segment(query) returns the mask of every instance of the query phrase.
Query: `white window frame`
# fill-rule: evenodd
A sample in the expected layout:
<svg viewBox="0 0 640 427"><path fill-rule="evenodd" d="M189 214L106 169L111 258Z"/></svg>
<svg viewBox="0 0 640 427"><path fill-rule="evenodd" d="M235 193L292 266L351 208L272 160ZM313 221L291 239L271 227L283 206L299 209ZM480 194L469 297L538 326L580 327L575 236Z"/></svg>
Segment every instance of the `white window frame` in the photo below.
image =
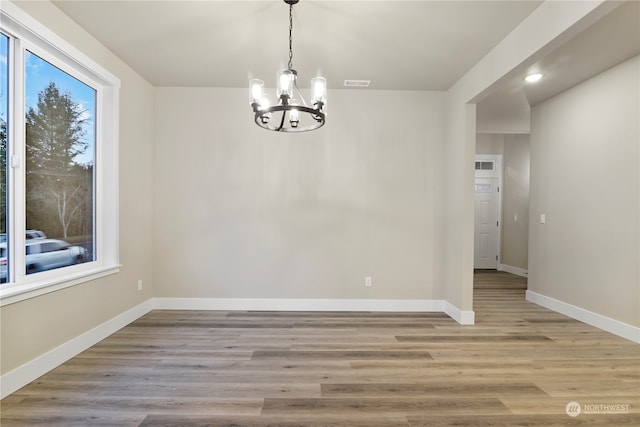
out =
<svg viewBox="0 0 640 427"><path fill-rule="evenodd" d="M0 285L0 307L119 272L118 191L118 140L119 98L120 80L16 6L8 2L2 2L0 13L0 28L4 34L10 36L9 53L10 70L9 75L9 104L7 122L9 128L7 161L8 179L7 215L8 221L9 276L11 281ZM96 260L81 264L27 275L25 264L25 232L26 228L25 205L25 90L24 54L27 49L65 72L96 89L95 191L94 198L95 205L94 234Z"/></svg>

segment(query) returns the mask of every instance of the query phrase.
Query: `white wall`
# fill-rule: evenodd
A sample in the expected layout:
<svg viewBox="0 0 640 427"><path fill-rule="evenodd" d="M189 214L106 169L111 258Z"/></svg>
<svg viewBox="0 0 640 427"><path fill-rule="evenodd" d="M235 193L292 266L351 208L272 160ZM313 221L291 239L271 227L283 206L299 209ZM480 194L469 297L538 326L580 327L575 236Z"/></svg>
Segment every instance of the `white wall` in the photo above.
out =
<svg viewBox="0 0 640 427"><path fill-rule="evenodd" d="M522 135L514 134L504 135L503 180L502 221L501 264L510 267L515 267L521 271L528 269L528 247L530 172L530 137L527 133Z"/></svg>
<svg viewBox="0 0 640 427"><path fill-rule="evenodd" d="M531 182L529 274L529 290L541 295L636 327L640 327L640 206L640 120L640 59L635 57L533 108L531 139ZM539 214L546 214L546 224L539 224Z"/></svg>
<svg viewBox="0 0 640 427"><path fill-rule="evenodd" d="M153 281L152 262L153 235L152 228L153 206L152 202L153 182L153 88L127 66L49 2L17 2L18 6L87 55L121 80L120 103L120 168L119 172L120 188L120 260L122 267L119 274L96 280L9 305L0 308L1 326L1 373L4 374L34 359L149 299L152 294ZM137 291L137 279L144 280L145 290Z"/></svg>
<svg viewBox="0 0 640 427"><path fill-rule="evenodd" d="M504 155L505 147L505 135L500 133L477 133L476 136L476 140L475 153L485 155Z"/></svg>
<svg viewBox="0 0 640 427"><path fill-rule="evenodd" d="M370 299L438 299L442 298L438 269L443 260L437 235L440 224L439 212L442 200L443 93L341 90L329 92L328 123L318 131L302 134L276 134L255 126L245 89L187 88L158 88L156 94L156 205L155 296L193 298ZM364 288L365 276L373 277L373 287Z"/></svg>
<svg viewBox="0 0 640 427"><path fill-rule="evenodd" d="M486 102L486 99L477 104L477 121L476 132L484 134L529 134L530 130L530 111L529 102L525 91L515 86L514 82L501 89L498 93L494 93L490 95L491 102ZM522 80L518 79L515 81L519 82Z"/></svg>

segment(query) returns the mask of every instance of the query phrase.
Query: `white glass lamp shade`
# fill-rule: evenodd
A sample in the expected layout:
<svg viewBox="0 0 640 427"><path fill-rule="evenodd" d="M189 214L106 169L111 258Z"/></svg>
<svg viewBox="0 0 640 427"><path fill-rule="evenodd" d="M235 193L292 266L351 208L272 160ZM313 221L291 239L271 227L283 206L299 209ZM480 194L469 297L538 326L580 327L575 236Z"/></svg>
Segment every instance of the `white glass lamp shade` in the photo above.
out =
<svg viewBox="0 0 640 427"><path fill-rule="evenodd" d="M257 101L259 105L259 110L264 110L268 109L271 105L271 103L269 98L266 94L262 94L264 95ZM261 120L264 124L268 123L271 117L271 113L269 112L270 113L265 113L261 115Z"/></svg>
<svg viewBox="0 0 640 427"><path fill-rule="evenodd" d="M289 120L292 127L295 128L298 126L299 122L299 112L298 110L294 108L289 111Z"/></svg>
<svg viewBox="0 0 640 427"><path fill-rule="evenodd" d="M253 103L260 103L264 93L264 81L257 79L252 79L249 84L250 88L250 101L253 105Z"/></svg>
<svg viewBox="0 0 640 427"><path fill-rule="evenodd" d="M285 95L290 99L293 95L293 88L294 84L295 76L289 69L282 69L277 72L277 93L278 97Z"/></svg>
<svg viewBox="0 0 640 427"><path fill-rule="evenodd" d="M311 88L312 94L311 92L312 103L315 104L319 102L326 103L326 91L327 87L326 83L326 79L322 77L316 77L311 80Z"/></svg>

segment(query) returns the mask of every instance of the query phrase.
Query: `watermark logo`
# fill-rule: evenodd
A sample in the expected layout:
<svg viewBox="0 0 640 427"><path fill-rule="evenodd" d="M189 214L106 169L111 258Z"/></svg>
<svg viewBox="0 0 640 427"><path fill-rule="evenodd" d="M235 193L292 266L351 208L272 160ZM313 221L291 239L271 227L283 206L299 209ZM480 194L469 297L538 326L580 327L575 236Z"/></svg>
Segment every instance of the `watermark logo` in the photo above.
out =
<svg viewBox="0 0 640 427"><path fill-rule="evenodd" d="M579 403L572 401L567 404L565 410L567 414L571 417L577 417L581 412L581 407Z"/></svg>
<svg viewBox="0 0 640 427"><path fill-rule="evenodd" d="M565 410L568 416L572 417L576 417L581 414L625 414L629 413L630 405L628 404L612 403L614 404L606 403L589 403L583 404L573 401L566 404Z"/></svg>

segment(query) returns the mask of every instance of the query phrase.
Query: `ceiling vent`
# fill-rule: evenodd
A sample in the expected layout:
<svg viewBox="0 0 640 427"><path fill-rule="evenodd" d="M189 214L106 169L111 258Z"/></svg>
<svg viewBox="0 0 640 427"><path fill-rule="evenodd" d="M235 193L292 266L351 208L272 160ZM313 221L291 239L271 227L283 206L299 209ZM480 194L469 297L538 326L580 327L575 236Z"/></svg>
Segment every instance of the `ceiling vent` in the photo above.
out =
<svg viewBox="0 0 640 427"><path fill-rule="evenodd" d="M369 80L345 80L344 83L344 87L369 87L371 81Z"/></svg>

